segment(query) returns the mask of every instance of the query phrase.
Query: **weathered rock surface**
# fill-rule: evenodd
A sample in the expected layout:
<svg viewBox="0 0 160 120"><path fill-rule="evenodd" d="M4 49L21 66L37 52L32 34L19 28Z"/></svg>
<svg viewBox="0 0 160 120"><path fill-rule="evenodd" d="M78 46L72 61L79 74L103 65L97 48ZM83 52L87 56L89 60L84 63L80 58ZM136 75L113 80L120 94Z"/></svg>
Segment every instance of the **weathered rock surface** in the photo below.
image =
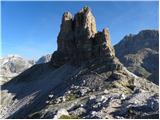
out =
<svg viewBox="0 0 160 120"><path fill-rule="evenodd" d="M77 13L73 18L70 12L65 12L62 18L62 22L60 32L57 39L58 45L58 50L54 52L52 56L52 60L51 60L54 66L58 67L66 63L67 62L77 63L81 63L81 62L96 58L97 57L106 57L106 56L110 57L114 57L114 51L111 45L110 37L109 35L109 31L106 29L105 28L102 32L98 32L97 34L96 26L96 22L94 17L91 11L88 7L85 7Z"/></svg>
<svg viewBox="0 0 160 120"><path fill-rule="evenodd" d="M123 64L132 72L141 77L143 77L150 80L158 85L159 83L159 43L159 31L157 30L143 30L136 35L132 35L126 36L116 45L114 46L116 53L116 55Z"/></svg>
<svg viewBox="0 0 160 120"><path fill-rule="evenodd" d="M116 57L110 42L109 32L106 28L101 32L96 32L95 20L90 10L86 6L76 14L74 18L72 16L69 12L63 13L61 28L58 38L58 47L57 51L53 53L51 62L43 64L36 64L12 80L1 86L3 95L2 100L3 100L1 108L2 118L59 118L63 119L70 118L68 119L83 118L95 118L99 119L106 118L142 118L146 115L145 117L158 118L157 114L159 110L156 106L158 106L158 93L159 91L158 86L151 82L141 78L128 71L119 61ZM138 108L139 112L137 112L135 108ZM143 108L147 108L144 111Z"/></svg>

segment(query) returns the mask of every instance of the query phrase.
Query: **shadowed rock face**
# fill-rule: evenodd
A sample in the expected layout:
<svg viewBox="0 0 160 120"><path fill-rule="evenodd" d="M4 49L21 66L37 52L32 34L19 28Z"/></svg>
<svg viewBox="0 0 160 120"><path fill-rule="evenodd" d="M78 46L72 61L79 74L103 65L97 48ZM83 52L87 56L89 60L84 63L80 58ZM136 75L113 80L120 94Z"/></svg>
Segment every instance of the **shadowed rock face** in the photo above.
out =
<svg viewBox="0 0 160 120"><path fill-rule="evenodd" d="M93 36L95 35L97 31L96 30L96 24L95 19L93 15L89 9L84 9L80 10L75 16L74 21L74 31L75 29L74 33L76 46L78 56L77 54L77 56L79 60L83 60L90 59L92 55L92 42L91 37L95 37Z"/></svg>
<svg viewBox="0 0 160 120"><path fill-rule="evenodd" d="M157 30L141 30L137 35L133 35L125 36L118 44L114 46L116 53L116 55L119 59L128 69L129 70L135 74L141 77L147 78L149 80L157 84L159 84L159 57L158 59L159 53L159 31Z"/></svg>
<svg viewBox="0 0 160 120"><path fill-rule="evenodd" d="M121 49L119 53L117 53L117 56L120 57L124 56L126 54L133 54L138 53L136 52L144 48L149 48L153 50L158 51L159 49L159 44L158 37L159 39L159 34L158 30L144 30L140 31L137 35L133 35L131 34L126 36L116 45L115 46L116 51L117 49Z"/></svg>
<svg viewBox="0 0 160 120"><path fill-rule="evenodd" d="M59 32L57 43L58 41L58 51L60 51L64 53L68 53L70 48L68 47L72 47L68 44L73 40L73 36L72 32L73 34L72 25L72 17L71 13L67 12L66 12L63 14L61 27L60 34Z"/></svg>
<svg viewBox="0 0 160 120"><path fill-rule="evenodd" d="M110 57L114 57L114 51L111 45L109 33L110 32L106 29L105 29L101 32L97 32L96 28L96 24L95 19L90 9L86 7L79 11L73 18L70 12L66 12L63 14L61 27L60 32L57 39L58 45L58 47L57 51L54 52L52 56L52 64L57 67L58 67L66 63L67 62L78 63L98 57L106 57L104 56Z"/></svg>

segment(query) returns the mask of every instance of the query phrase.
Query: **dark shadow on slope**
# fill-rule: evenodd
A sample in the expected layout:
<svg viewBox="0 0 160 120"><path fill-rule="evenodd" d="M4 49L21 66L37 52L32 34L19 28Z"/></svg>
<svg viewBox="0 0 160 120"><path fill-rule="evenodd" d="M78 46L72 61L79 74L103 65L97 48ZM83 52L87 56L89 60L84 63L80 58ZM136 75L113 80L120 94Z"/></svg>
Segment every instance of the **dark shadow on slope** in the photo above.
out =
<svg viewBox="0 0 160 120"><path fill-rule="evenodd" d="M45 101L47 100L48 96L48 95L52 89L62 83L65 79L69 79L75 71L75 68L69 65L64 65L59 68L55 69L49 64L51 63L46 63L44 64L36 65L27 70L9 82L1 86L2 90L8 90L8 94L9 93L15 94L15 98L24 102L24 106L21 106L19 110L12 115L7 118L24 118L33 111L35 111L41 108L46 104ZM33 100L26 101L24 100L29 99L25 97L32 97L33 93L35 95Z"/></svg>
<svg viewBox="0 0 160 120"><path fill-rule="evenodd" d="M44 77L42 76L48 72L50 72L54 71L54 68L50 67L48 62L43 64L35 65L25 71L8 82L1 86L1 90L8 90L9 93L12 93L16 95L16 99L21 99L26 96L31 94L37 91L41 91L41 87L36 85L38 85L39 78L40 79ZM33 88L35 89L32 89Z"/></svg>

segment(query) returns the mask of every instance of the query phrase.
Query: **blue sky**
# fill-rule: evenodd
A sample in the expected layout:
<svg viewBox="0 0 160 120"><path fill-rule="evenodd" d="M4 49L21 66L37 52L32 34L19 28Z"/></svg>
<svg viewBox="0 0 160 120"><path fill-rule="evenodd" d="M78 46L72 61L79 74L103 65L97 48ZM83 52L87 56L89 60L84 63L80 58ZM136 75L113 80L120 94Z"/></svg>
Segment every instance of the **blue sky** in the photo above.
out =
<svg viewBox="0 0 160 120"><path fill-rule="evenodd" d="M113 45L117 43L126 35L130 33L135 34L144 29L158 29L159 24L158 23L158 2L153 2L155 1L149 2L94 2L96 1L88 2L56 2L52 1L44 2L37 2L26 2L2 2L1 7L2 33L2 57L11 54L17 54L29 59L36 59L48 53L53 53L57 48L57 36L60 29L61 18L63 13L66 11L70 11L73 15L83 7L83 6L87 5L91 8L94 15L96 19L97 26L97 30L100 31L105 27L109 28L111 36L111 40Z"/></svg>

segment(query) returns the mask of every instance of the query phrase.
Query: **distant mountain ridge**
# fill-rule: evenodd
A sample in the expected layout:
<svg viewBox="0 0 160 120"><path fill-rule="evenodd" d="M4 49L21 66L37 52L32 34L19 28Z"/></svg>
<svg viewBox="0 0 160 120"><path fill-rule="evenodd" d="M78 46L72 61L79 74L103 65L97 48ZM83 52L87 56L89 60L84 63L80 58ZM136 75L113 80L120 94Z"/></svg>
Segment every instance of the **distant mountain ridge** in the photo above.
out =
<svg viewBox="0 0 160 120"><path fill-rule="evenodd" d="M34 63L34 61L30 60L28 60L18 55L9 55L6 57L0 58L0 67L1 71L0 72L1 84L2 84L8 81L16 76L27 69L31 67Z"/></svg>
<svg viewBox="0 0 160 120"><path fill-rule="evenodd" d="M15 54L13 55L9 55L5 57L1 57L0 60L0 70L1 68L0 75L1 81L0 81L1 83L0 84L5 84L3 83L7 82L18 75L26 70L32 66L36 64L40 64L49 62L51 58L51 54L48 54L41 57L35 62L34 60L27 60L27 59L22 57L22 56Z"/></svg>
<svg viewBox="0 0 160 120"><path fill-rule="evenodd" d="M136 35L129 35L124 37L119 43L114 46L116 54L116 55L119 59L128 69L129 70L139 76L142 77L146 78L153 82L157 84L159 84L159 31L157 30L142 30Z"/></svg>
<svg viewBox="0 0 160 120"><path fill-rule="evenodd" d="M46 54L48 55L45 55L39 58L36 62L36 64L40 64L49 62L51 60L51 56L53 55L49 54Z"/></svg>

